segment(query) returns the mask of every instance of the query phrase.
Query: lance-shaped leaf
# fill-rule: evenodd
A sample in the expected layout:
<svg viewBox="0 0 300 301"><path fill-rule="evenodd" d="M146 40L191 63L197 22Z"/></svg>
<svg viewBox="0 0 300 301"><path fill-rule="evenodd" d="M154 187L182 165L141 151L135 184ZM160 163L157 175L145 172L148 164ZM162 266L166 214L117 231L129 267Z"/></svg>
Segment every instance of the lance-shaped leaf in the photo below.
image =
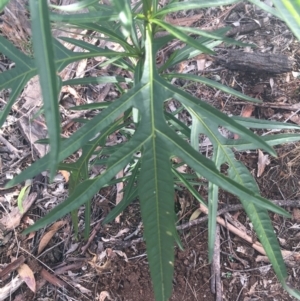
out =
<svg viewBox="0 0 300 301"><path fill-rule="evenodd" d="M228 170L228 174L230 178L244 186L250 190L259 194L259 191L254 179L250 173L242 163L236 160L232 151L225 143L226 138L222 136L217 127L213 122L205 120L192 110L193 122L197 124L197 132L190 133L195 136L190 138L198 141L199 133L204 134L208 136L214 147L214 161L218 163L217 167L220 168L221 164L227 163L229 168ZM278 242L267 211L259 206L259 204L249 201L249 199L240 198L241 201L247 213L253 224L255 230L269 258L280 281L284 284L287 275L285 265L283 260ZM212 258L215 235L216 215L216 206L218 199L218 187L212 183L210 183L209 196L209 207L213 210L209 214L209 219L213 220L209 224L209 251L210 258Z"/></svg>
<svg viewBox="0 0 300 301"><path fill-rule="evenodd" d="M181 78L183 79L201 83L211 87L217 88L218 89L229 94L231 94L241 99L252 102L262 102L261 100L254 98L250 97L246 95L227 86L221 84L217 82L204 77L191 74L183 74L179 73L173 74L174 73L166 75L166 78Z"/></svg>
<svg viewBox="0 0 300 301"><path fill-rule="evenodd" d="M81 0L80 2L69 4L71 5L64 5L58 6L60 5L54 5L50 4L49 6L52 8L59 10L70 12L72 12L83 9L96 3L100 3L99 2L98 0Z"/></svg>
<svg viewBox="0 0 300 301"><path fill-rule="evenodd" d="M53 40L50 26L48 6L47 1L33 0L29 0L31 16L33 37L32 35L34 52L35 62L39 75L40 82L43 98L44 114L45 114L51 150L50 155L51 164L49 165L50 171L50 179L54 177L56 171L58 155L60 146L60 118L58 100L59 88L58 79L56 73L57 72L54 57Z"/></svg>
<svg viewBox="0 0 300 301"><path fill-rule="evenodd" d="M156 12L155 17L168 14L169 13L184 10L188 10L199 9L209 7L214 7L224 5L229 5L239 1L240 0L213 0L199 1L196 0L192 1L187 1L171 3L167 5L158 11Z"/></svg>
<svg viewBox="0 0 300 301"><path fill-rule="evenodd" d="M287 273L285 264L282 255L278 241L267 210L264 209L250 201L241 197L240 200L246 212L252 223L256 233L265 250L267 255L278 278L283 285L286 286ZM257 185L251 174L243 164L235 159L233 153L227 149L227 157L231 158L231 164L230 162L228 173L231 178L247 187L247 188L259 193Z"/></svg>

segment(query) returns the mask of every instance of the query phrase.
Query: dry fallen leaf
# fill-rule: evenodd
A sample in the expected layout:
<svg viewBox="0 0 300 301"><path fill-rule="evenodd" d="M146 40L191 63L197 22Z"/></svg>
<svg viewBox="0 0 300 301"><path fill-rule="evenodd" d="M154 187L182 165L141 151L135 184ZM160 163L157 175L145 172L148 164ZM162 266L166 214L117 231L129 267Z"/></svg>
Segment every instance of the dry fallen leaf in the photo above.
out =
<svg viewBox="0 0 300 301"><path fill-rule="evenodd" d="M247 118L251 117L252 114L254 110L255 109L253 105L249 104L243 107L243 109L241 113L241 117L243 117ZM234 138L235 140L239 139L239 135L238 134L234 134Z"/></svg>
<svg viewBox="0 0 300 301"><path fill-rule="evenodd" d="M38 255L43 251L51 239L60 228L65 225L65 223L64 221L61 221L54 223L50 228L48 232L43 236L39 244L38 251Z"/></svg>
<svg viewBox="0 0 300 301"><path fill-rule="evenodd" d="M59 171L62 175L67 183L69 182L70 172L63 170L59 170Z"/></svg>
<svg viewBox="0 0 300 301"><path fill-rule="evenodd" d="M36 283L33 272L27 264L22 264L18 269L18 273L22 280L26 283L30 290L34 292L35 294L36 288Z"/></svg>
<svg viewBox="0 0 300 301"><path fill-rule="evenodd" d="M260 150L258 150L258 164L257 162L258 168L257 177L260 177L263 173L267 164L268 166L270 163L270 159L269 161L268 155L264 155L262 151Z"/></svg>
<svg viewBox="0 0 300 301"><path fill-rule="evenodd" d="M299 223L300 221L300 209L298 208L294 208L293 211L293 220L294 220Z"/></svg>

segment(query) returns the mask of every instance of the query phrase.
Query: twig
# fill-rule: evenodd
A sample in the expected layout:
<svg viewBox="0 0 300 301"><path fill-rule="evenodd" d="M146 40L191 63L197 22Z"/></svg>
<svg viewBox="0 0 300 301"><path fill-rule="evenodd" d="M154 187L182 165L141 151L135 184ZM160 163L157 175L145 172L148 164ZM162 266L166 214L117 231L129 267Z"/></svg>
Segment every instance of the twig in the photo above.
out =
<svg viewBox="0 0 300 301"><path fill-rule="evenodd" d="M228 228L228 230L246 241L251 244L252 248L253 248L260 253L264 255L267 255L262 245L258 242L253 242L253 240L250 236L236 228L232 225L225 222L223 218L217 217L217 222L224 227ZM290 256L294 256L292 255L296 254L294 258L300 256L300 254L299 253L283 250L281 250L282 255L285 261ZM208 210L205 206L201 204L200 209L203 213L208 214Z"/></svg>
<svg viewBox="0 0 300 301"><path fill-rule="evenodd" d="M283 207L287 207L300 208L300 204L299 200L271 200L273 203L279 206ZM208 216L204 216L204 217L191 221L182 225L176 227L177 230L183 230L202 223L208 220ZM236 211L243 209L243 207L240 203L236 205L229 205L217 211L217 216L221 215L227 212Z"/></svg>

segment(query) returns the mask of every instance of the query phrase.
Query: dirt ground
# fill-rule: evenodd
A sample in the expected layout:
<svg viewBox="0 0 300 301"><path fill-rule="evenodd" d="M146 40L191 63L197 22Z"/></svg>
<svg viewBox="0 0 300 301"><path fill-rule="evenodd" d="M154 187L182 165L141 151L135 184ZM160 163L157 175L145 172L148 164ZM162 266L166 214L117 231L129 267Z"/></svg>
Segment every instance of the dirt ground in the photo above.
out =
<svg viewBox="0 0 300 301"><path fill-rule="evenodd" d="M104 188L93 198L91 234L87 242L83 240L84 218L84 209L80 208L79 237L75 238L70 216L66 217L52 228L54 235L45 241L49 229L41 230L26 237L21 234L25 228L67 197L67 183L64 175L59 173L52 184L45 173L34 177L29 195L36 200L13 231L1 230L0 235L0 301L4 287L13 286L13 279L18 278L17 269L24 261L34 274L36 282L36 293L32 292L24 282L5 300L34 300L39 301L62 300L99 300L150 301L154 300L144 243L142 239L143 230L137 201L130 205L121 216L119 223L113 222L104 226L100 223L114 205L117 195L117 187ZM190 84L177 80L174 84L185 87L186 91L210 103L227 114L240 115L247 110L252 117L282 121L300 124L300 115L293 105L300 103L300 79L294 75L300 70L300 46L283 22L245 4L207 10L191 11L172 17L185 23L195 17L192 26L210 29L239 22L240 26L252 26L263 18L265 23L258 28L233 35L237 40L257 44L257 51L271 55L284 53L293 63L293 71L276 74L265 72L246 72L228 69L212 58L204 57L205 71L201 67L200 59L194 59L179 65L179 71L201 74L264 101L267 106L250 106L224 93L200 84ZM270 158L261 175L257 178L258 160L258 151L236 153L236 158L244 163L256 179L263 196L271 200L281 200L286 203L285 209L292 213L293 219L285 219L275 214L270 215L282 249L298 253L300 242L300 211L298 203L300 192L300 142L276 147L278 158ZM257 300L288 301L295 300L282 289L269 263L246 242L223 227L220 227L220 270L222 293L222 300L251 301ZM212 280L215 276L207 257L207 220L180 231L184 252L175 246L175 269L171 301L216 301ZM17 207L17 198L23 186L19 185L11 189L4 189L4 184L15 174L25 169L39 154L19 127L20 111L26 100L21 98L6 125L1 129L0 152L0 219ZM176 192L175 203L178 219L178 226L186 224L199 205L183 187L181 191ZM99 97L97 90L90 90L77 87L76 91L65 90L61 104L67 112L69 103L77 103L75 95L88 92L93 97ZM221 215L227 220L234 220L254 237L249 221L242 209ZM295 262L287 262L290 285L300 289L300 257ZM223 191L220 195L220 209L239 203L237 199ZM0 33L16 43L20 41L11 34L12 30L7 24L0 26ZM114 98L116 93L112 85L99 88L107 98ZM224 55L235 47L222 44L215 49L218 55ZM67 137L79 126L75 123L68 123L63 131ZM11 62L0 53L0 66L4 70L9 68ZM0 91L0 109L6 103L8 91ZM24 37L19 27L20 38L24 41L18 46L26 51ZM204 198L207 194L205 187L201 187L200 191ZM87 64L86 69L98 62L91 60ZM11 264L17 257L20 261L15 267ZM44 249L38 252L42 240ZM186 121L188 117L183 114L181 118ZM268 131L257 131L262 135ZM4 273L8 266L10 273Z"/></svg>

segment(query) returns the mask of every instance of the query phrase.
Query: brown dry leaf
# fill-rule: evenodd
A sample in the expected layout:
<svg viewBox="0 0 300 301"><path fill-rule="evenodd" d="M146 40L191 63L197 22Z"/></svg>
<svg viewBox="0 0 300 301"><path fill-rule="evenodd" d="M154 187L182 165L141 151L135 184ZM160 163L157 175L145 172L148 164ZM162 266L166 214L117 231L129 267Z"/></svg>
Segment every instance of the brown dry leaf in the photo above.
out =
<svg viewBox="0 0 300 301"><path fill-rule="evenodd" d="M68 181L69 183L70 172L63 170L59 170L59 171L62 175L67 183Z"/></svg>
<svg viewBox="0 0 300 301"><path fill-rule="evenodd" d="M48 232L43 236L39 244L38 251L38 255L42 252L47 245L51 239L60 228L65 225L65 223L64 221L60 221L55 223L50 227L50 228Z"/></svg>
<svg viewBox="0 0 300 301"><path fill-rule="evenodd" d="M247 105L245 105L242 111L241 116L243 117L247 117L245 118L251 117L252 114L254 110L254 106L249 104Z"/></svg>
<svg viewBox="0 0 300 301"><path fill-rule="evenodd" d="M270 159L269 161L268 155L264 155L262 151L260 150L258 150L258 164L257 162L258 168L257 177L260 177L263 173L267 164L268 166L270 163Z"/></svg>
<svg viewBox="0 0 300 301"><path fill-rule="evenodd" d="M21 278L22 279L23 279L25 283L26 283L30 290L34 292L35 294L36 288L36 283L33 272L27 264L22 264L18 269L18 273Z"/></svg>
<svg viewBox="0 0 300 301"><path fill-rule="evenodd" d="M252 114L254 110L255 109L253 105L249 104L244 106L242 111L240 115L242 117L247 117L245 118L251 117ZM239 139L239 135L238 134L234 134L234 138L235 140Z"/></svg>
<svg viewBox="0 0 300 301"><path fill-rule="evenodd" d="M300 222L300 209L298 208L294 208L293 211L293 215L292 213L293 217L293 220L297 221L295 222Z"/></svg>

